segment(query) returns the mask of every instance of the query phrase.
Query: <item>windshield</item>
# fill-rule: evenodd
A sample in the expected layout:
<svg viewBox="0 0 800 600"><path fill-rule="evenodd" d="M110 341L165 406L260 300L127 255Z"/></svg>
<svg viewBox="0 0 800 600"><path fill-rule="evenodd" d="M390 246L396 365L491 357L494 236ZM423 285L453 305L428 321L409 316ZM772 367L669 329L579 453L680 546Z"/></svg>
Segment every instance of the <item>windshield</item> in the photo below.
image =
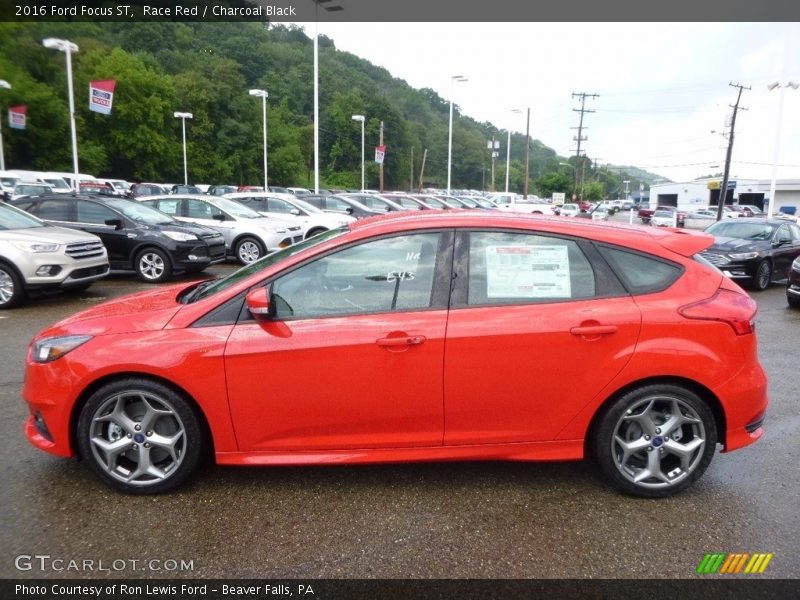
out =
<svg viewBox="0 0 800 600"><path fill-rule="evenodd" d="M10 230L45 227L45 224L35 217L23 211L0 202L0 230Z"/></svg>
<svg viewBox="0 0 800 600"><path fill-rule="evenodd" d="M211 204L225 211L231 215L238 218L252 219L253 218L262 218L259 213L236 201L221 197L215 197Z"/></svg>
<svg viewBox="0 0 800 600"><path fill-rule="evenodd" d="M58 177L51 178L47 177L49 178L44 178L44 181L53 187L54 189L67 190L71 189L68 183L62 178Z"/></svg>
<svg viewBox="0 0 800 600"><path fill-rule="evenodd" d="M104 200L103 202L119 211L132 220L136 222L152 225L165 224L174 222L174 219L170 216L142 203L122 199L118 200Z"/></svg>
<svg viewBox="0 0 800 600"><path fill-rule="evenodd" d="M725 237L750 240L770 240L777 226L766 223L754 223L740 222L737 220L729 221L719 221L708 228L706 232L718 237Z"/></svg>
<svg viewBox="0 0 800 600"><path fill-rule="evenodd" d="M259 260L241 268L227 276L221 279L205 282L185 296L185 302L189 303L206 298L232 286L242 280L271 266L284 259L327 240L341 235L347 231L347 227L341 227L316 235L311 238L265 256Z"/></svg>
<svg viewBox="0 0 800 600"><path fill-rule="evenodd" d="M295 198L290 201L290 203L304 210L309 213L317 214L321 214L324 212L306 201L302 200L298 198Z"/></svg>
<svg viewBox="0 0 800 600"><path fill-rule="evenodd" d="M42 195L47 193L51 191L51 187L47 185L33 184L18 184L14 189L14 193L17 195Z"/></svg>

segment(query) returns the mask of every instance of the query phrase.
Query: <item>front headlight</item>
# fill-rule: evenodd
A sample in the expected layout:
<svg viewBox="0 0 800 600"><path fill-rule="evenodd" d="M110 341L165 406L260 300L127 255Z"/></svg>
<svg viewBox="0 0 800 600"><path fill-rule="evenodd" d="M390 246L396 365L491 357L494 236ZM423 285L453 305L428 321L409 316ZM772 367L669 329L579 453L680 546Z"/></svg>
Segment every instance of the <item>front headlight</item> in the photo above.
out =
<svg viewBox="0 0 800 600"><path fill-rule="evenodd" d="M186 233L182 232L170 231L163 231L164 235L176 241L186 242L187 241L193 241L198 240L198 237L193 234Z"/></svg>
<svg viewBox="0 0 800 600"><path fill-rule="evenodd" d="M730 259L737 260L747 260L752 259L758 257L758 252L747 252L745 253L733 253L728 255Z"/></svg>
<svg viewBox="0 0 800 600"><path fill-rule="evenodd" d="M792 269L795 270L800 271L800 256L799 256L793 261L792 265Z"/></svg>
<svg viewBox="0 0 800 600"><path fill-rule="evenodd" d="M45 363L53 361L63 356L69 352L90 340L93 336L83 335L71 335L69 336L62 336L45 338L34 343L31 352L31 358L34 362L41 363Z"/></svg>
<svg viewBox="0 0 800 600"><path fill-rule="evenodd" d="M26 242L11 242L12 245L23 252L40 253L49 253L58 251L61 245L57 243L48 243Z"/></svg>

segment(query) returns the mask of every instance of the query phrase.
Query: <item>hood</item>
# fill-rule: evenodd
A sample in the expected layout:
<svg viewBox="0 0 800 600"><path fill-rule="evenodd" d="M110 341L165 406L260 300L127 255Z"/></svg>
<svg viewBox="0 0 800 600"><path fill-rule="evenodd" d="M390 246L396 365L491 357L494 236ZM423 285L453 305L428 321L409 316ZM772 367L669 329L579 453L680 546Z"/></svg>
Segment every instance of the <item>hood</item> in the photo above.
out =
<svg viewBox="0 0 800 600"><path fill-rule="evenodd" d="M762 251L770 246L770 242L761 240L756 241L738 238L722 237L715 237L715 242L709 249L709 251L722 253L754 251Z"/></svg>
<svg viewBox="0 0 800 600"><path fill-rule="evenodd" d="M114 299L77 313L53 325L40 333L37 337L73 334L100 335L161 330L183 306L176 299L181 291L197 284L193 283L184 283L141 292Z"/></svg>
<svg viewBox="0 0 800 600"><path fill-rule="evenodd" d="M206 226L189 222L176 221L168 224L160 225L159 228L164 231L173 231L189 233L193 234L199 238L202 237L221 235L217 231Z"/></svg>
<svg viewBox="0 0 800 600"><path fill-rule="evenodd" d="M52 226L30 228L5 230L0 231L0 240L12 242L46 243L67 244L86 242L99 242L100 238L94 235L85 232Z"/></svg>

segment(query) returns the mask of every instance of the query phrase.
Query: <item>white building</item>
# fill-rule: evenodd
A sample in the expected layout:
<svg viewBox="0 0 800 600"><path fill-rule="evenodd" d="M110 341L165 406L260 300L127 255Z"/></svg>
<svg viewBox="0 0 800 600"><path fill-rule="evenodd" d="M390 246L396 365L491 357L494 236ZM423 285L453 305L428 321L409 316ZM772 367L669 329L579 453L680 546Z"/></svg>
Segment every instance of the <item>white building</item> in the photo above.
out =
<svg viewBox="0 0 800 600"><path fill-rule="evenodd" d="M663 206L674 206L683 211L689 211L708 206L717 206L720 195L721 178L712 178L679 183L664 183L652 185L650 189L650 207ZM725 204L754 205L764 209L769 196L770 180L732 178L728 183L728 192L725 199ZM800 213L800 179L777 180L775 199L772 209L772 213L779 212Z"/></svg>

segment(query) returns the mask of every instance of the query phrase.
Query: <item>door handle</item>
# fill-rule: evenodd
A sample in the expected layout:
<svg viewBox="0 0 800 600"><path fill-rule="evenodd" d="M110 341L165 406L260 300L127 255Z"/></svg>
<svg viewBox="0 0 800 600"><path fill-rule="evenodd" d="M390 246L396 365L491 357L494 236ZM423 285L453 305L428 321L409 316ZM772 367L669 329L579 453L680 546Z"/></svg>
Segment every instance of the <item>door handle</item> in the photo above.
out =
<svg viewBox="0 0 800 600"><path fill-rule="evenodd" d="M401 337L389 337L379 338L376 342L377 345L387 347L404 347L414 345L418 345L424 343L426 340L425 336L405 336Z"/></svg>
<svg viewBox="0 0 800 600"><path fill-rule="evenodd" d="M580 326L571 328L570 333L577 336L598 336L611 334L617 332L618 328L614 325L591 325L587 326Z"/></svg>

